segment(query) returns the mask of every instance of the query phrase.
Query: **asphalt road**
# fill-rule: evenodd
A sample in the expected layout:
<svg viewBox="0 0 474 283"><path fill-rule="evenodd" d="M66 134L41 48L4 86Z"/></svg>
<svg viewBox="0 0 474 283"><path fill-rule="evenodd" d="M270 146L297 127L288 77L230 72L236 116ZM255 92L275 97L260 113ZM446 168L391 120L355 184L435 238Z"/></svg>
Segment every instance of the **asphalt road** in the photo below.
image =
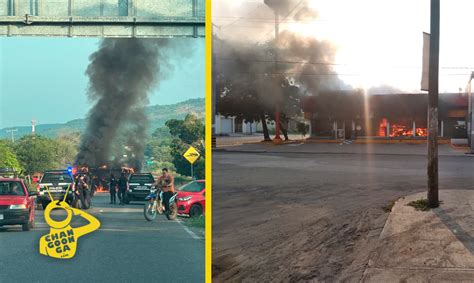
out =
<svg viewBox="0 0 474 283"><path fill-rule="evenodd" d="M96 194L93 200L93 209L87 210L102 222L99 230L79 238L77 250L75 257L67 260L54 259L39 254L39 239L50 230L44 221L42 208L36 211L36 227L28 232L21 232L21 226L10 226L0 227L0 264L1 268L0 277L0 282L52 282L56 281L75 282L204 282L205 263L204 258L204 240L202 228L189 228L179 221L168 221L165 216L160 215L152 222L147 222L143 215L143 202L133 202L127 206L110 205L108 194ZM80 226L83 220L73 219L71 226Z"/></svg>
<svg viewBox="0 0 474 283"><path fill-rule="evenodd" d="M359 282L388 214L382 207L401 197L426 190L426 145L313 145L298 145L268 146L262 151L260 146L237 146L213 153L213 282L237 281L256 282L276 281L291 282L308 281L325 282L344 281ZM454 190L459 189L474 189L474 157L441 145L439 164L440 189ZM361 148L369 146L373 149L367 150Z"/></svg>

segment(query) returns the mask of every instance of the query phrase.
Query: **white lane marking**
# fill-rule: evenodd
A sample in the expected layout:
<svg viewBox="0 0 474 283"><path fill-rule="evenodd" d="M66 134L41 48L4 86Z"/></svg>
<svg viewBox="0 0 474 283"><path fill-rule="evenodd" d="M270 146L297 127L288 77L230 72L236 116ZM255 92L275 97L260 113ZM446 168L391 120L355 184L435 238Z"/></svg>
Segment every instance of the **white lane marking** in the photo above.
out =
<svg viewBox="0 0 474 283"><path fill-rule="evenodd" d="M180 224L187 233L194 239L200 240L201 238L198 236L187 227L183 224L181 220L178 219L176 220L175 221Z"/></svg>
<svg viewBox="0 0 474 283"><path fill-rule="evenodd" d="M292 146L293 147L300 146L304 143L295 143L293 144L289 144L286 146Z"/></svg>

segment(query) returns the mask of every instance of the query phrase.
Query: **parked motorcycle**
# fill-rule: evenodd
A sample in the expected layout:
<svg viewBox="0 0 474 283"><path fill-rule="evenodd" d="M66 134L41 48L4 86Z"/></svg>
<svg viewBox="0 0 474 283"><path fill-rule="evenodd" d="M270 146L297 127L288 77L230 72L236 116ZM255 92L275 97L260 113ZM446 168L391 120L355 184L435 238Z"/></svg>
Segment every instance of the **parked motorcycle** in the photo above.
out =
<svg viewBox="0 0 474 283"><path fill-rule="evenodd" d="M151 193L145 198L147 202L144 207L144 216L147 221L151 221L155 219L157 214L165 214L168 220L172 220L176 219L177 215L177 203L176 199L177 193L174 193L172 197L169 200L169 209L167 212L163 203L163 191L159 191L158 199L157 196L157 189L151 191Z"/></svg>

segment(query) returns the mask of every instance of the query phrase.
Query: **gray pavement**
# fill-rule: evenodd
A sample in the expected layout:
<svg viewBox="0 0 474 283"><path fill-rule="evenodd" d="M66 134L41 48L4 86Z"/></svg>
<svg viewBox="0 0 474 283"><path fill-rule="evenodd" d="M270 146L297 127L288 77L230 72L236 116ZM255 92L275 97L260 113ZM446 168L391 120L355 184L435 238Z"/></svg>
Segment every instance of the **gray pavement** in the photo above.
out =
<svg viewBox="0 0 474 283"><path fill-rule="evenodd" d="M147 222L143 215L143 202L133 202L127 206L110 205L108 194L96 194L93 200L93 208L87 211L98 218L101 223L100 229L79 239L77 251L74 258L67 260L59 260L39 255L39 238L50 230L44 221L43 210L36 210L36 226L32 231L22 232L21 227L11 226L0 227L0 282L145 282L204 282L204 238L199 228L189 228L190 233L184 229L182 224L175 221L168 221L164 216L160 215L152 222ZM80 225L82 221L73 219L72 226Z"/></svg>
<svg viewBox="0 0 474 283"><path fill-rule="evenodd" d="M450 191L440 191L440 198L442 202L439 208L424 212L418 211L407 205L410 201L418 200L427 197L424 193L413 194L397 201L393 208L381 234L377 245L362 279L366 282L474 282L474 190L452 190Z"/></svg>
<svg viewBox="0 0 474 283"><path fill-rule="evenodd" d="M305 281L328 282L341 281L358 282L362 277L389 214L384 211L383 207L403 196L425 191L426 185L426 145L396 144L372 145L372 153L362 148L368 145L305 144L301 145L268 146L267 151L251 152L258 146L267 147L263 145L249 145L230 147L213 152L213 282L239 281L252 282L277 281ZM439 162L440 170L440 190L474 190L474 158L448 146L441 146Z"/></svg>

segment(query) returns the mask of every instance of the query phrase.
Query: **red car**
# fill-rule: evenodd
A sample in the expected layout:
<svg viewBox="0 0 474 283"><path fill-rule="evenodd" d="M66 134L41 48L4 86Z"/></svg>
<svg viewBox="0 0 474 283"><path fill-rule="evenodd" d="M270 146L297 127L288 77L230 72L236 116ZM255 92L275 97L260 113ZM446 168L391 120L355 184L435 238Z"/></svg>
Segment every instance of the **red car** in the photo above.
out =
<svg viewBox="0 0 474 283"><path fill-rule="evenodd" d="M35 200L36 192L29 192L23 180L15 178L0 178L0 226L7 225L22 225L23 231L27 231L34 226L35 208Z"/></svg>
<svg viewBox="0 0 474 283"><path fill-rule="evenodd" d="M198 181L193 181L183 186L178 189L177 201L178 209L178 215L184 216L188 216L193 217L202 215L205 210L205 180L196 180Z"/></svg>

